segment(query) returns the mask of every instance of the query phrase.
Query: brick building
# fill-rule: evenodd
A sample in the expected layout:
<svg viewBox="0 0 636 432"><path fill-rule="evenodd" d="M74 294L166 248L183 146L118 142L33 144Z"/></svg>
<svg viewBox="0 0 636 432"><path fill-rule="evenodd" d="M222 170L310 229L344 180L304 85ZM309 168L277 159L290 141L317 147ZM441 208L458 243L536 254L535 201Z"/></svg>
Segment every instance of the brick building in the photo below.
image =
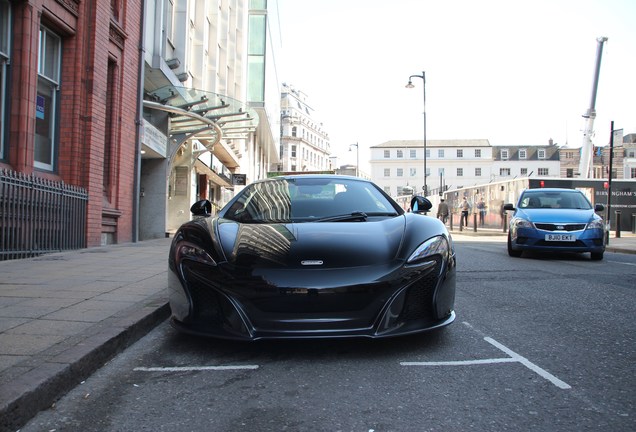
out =
<svg viewBox="0 0 636 432"><path fill-rule="evenodd" d="M30 178L81 188L86 194L83 234L84 247L132 241L135 220L133 195L137 164L139 77L142 0L36 0L16 1L0 0L0 170L4 173L19 173ZM0 236L7 238L14 233L5 230ZM7 188L4 192L5 204L9 201Z"/></svg>

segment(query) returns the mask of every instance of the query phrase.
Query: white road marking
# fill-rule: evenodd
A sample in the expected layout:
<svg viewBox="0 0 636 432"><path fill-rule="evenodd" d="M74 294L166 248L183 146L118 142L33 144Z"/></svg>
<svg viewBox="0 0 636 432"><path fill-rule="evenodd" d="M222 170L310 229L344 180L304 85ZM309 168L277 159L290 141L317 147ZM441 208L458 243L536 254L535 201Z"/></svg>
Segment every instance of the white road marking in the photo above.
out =
<svg viewBox="0 0 636 432"><path fill-rule="evenodd" d="M227 366L196 366L174 367L137 367L133 369L134 371L155 372L171 372L194 371L210 371L233 370L252 370L260 368L258 365L229 365Z"/></svg>
<svg viewBox="0 0 636 432"><path fill-rule="evenodd" d="M403 366L454 366L481 365L505 363L520 363L561 389L571 389L571 386L538 366L534 364L524 357L518 354L491 338L484 336L484 340L510 356L506 358L476 359L477 360L456 361L420 362L399 362ZM476 329L469 323L463 321L463 324L472 329L483 336L483 334Z"/></svg>
<svg viewBox="0 0 636 432"><path fill-rule="evenodd" d="M636 263L621 262L617 261L610 260L606 260L606 262L609 262L619 264L627 265L632 266L636 266Z"/></svg>
<svg viewBox="0 0 636 432"><path fill-rule="evenodd" d="M487 337L483 339L504 352L521 363L528 368L551 382L556 386L562 389L570 389L571 386L557 378L553 375L538 366L534 364L524 357L518 354L491 338Z"/></svg>

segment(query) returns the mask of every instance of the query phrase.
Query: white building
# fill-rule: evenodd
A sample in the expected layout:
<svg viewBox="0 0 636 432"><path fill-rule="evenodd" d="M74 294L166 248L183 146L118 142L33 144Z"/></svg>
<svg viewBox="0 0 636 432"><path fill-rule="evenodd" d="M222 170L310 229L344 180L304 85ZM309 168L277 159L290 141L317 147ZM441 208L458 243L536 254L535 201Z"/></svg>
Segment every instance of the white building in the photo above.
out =
<svg viewBox="0 0 636 432"><path fill-rule="evenodd" d="M426 140L426 166L428 195L439 194L440 190L463 187L488 182L491 176L493 153L493 148L487 139L468 139L464 140ZM371 178L390 195L395 196L402 195L405 187L412 190L416 193L422 193L424 184L424 148L422 140L394 140L371 147Z"/></svg>
<svg viewBox="0 0 636 432"><path fill-rule="evenodd" d="M306 94L283 82L280 102L281 110L280 123L280 139L281 145L280 162L272 167L272 171L291 172L322 171L333 170L329 137L323 125L315 116L315 109L310 105Z"/></svg>
<svg viewBox="0 0 636 432"><path fill-rule="evenodd" d="M551 142L547 145L543 146L499 146L493 147L493 156L491 181L499 181L522 177L560 177L559 147Z"/></svg>
<svg viewBox="0 0 636 432"><path fill-rule="evenodd" d="M146 0L144 67L144 136L142 149L140 191L140 239L163 237L191 217L189 208L197 199L209 199L216 211L233 196L235 186L266 177L270 165L277 162L279 153L279 133L271 131L278 124L280 108L280 89L276 72L275 53L281 43L274 38L278 34L277 24L276 2L261 0Z"/></svg>

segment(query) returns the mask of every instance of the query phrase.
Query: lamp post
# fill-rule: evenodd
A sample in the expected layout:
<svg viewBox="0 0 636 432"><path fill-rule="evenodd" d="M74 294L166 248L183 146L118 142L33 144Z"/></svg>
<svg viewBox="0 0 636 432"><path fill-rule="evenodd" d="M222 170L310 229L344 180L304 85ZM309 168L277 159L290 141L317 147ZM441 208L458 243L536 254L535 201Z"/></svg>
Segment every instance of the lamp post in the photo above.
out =
<svg viewBox="0 0 636 432"><path fill-rule="evenodd" d="M359 177L359 147L358 143L354 143L349 145L349 151L351 151L351 147L355 146L356 148L356 177Z"/></svg>
<svg viewBox="0 0 636 432"><path fill-rule="evenodd" d="M426 92L425 88L426 80L424 70L421 75L411 75L406 86L405 87L410 89L415 87L412 82L412 78L421 78L423 81L423 135L424 139L423 143L424 151L424 184L423 188L424 192L424 196L428 196L427 183L427 157L426 152L427 148L426 127Z"/></svg>

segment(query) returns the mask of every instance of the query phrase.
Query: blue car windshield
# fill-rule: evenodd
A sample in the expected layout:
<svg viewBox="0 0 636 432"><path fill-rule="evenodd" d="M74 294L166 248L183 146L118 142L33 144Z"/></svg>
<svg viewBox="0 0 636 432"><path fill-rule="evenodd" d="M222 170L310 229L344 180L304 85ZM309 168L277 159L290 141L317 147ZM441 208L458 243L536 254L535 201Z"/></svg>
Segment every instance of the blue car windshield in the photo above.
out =
<svg viewBox="0 0 636 432"><path fill-rule="evenodd" d="M592 208L591 204L585 196L580 192L575 190L569 191L557 191L535 190L530 190L523 193L522 197L520 198L518 207L524 209L536 209L540 208L547 209L579 209L588 210Z"/></svg>
<svg viewBox="0 0 636 432"><path fill-rule="evenodd" d="M317 222L321 219L331 218L335 221L365 221L367 216L396 216L402 213L401 208L370 182L353 179L336 177L313 177L301 178L296 177L267 180L250 184L219 213L221 217L244 223L264 223ZM338 216L351 215L355 213L357 218L334 218ZM362 212L365 217L359 217Z"/></svg>

